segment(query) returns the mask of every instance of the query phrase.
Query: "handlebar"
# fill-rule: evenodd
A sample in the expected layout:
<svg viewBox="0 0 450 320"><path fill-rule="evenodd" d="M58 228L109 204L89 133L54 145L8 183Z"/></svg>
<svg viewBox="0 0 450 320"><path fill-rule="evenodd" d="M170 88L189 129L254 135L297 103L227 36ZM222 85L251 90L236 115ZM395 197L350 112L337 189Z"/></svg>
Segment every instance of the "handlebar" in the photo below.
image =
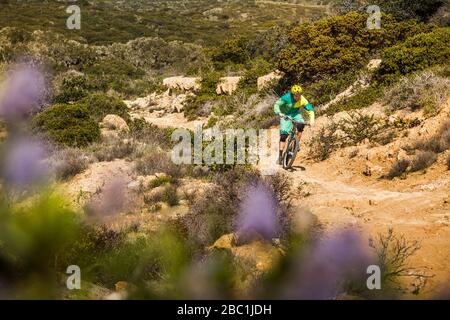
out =
<svg viewBox="0 0 450 320"><path fill-rule="evenodd" d="M290 117L285 115L286 116L279 116L279 117L292 122L296 124L301 123L297 121ZM302 123L306 126L310 126L310 124L311 123L307 122Z"/></svg>

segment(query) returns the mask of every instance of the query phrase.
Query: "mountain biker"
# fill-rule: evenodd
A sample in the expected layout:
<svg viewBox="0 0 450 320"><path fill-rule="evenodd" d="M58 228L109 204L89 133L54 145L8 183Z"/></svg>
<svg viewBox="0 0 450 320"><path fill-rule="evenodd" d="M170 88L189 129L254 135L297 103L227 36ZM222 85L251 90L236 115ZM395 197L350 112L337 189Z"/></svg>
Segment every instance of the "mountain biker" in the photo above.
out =
<svg viewBox="0 0 450 320"><path fill-rule="evenodd" d="M300 85L293 85L289 92L280 97L274 105L274 111L280 118L280 134L279 157L278 164L282 164L282 156L287 138L292 128L292 122L283 117L287 116L298 122L297 127L298 131L297 136L300 142L300 140L305 127L305 122L302 115L302 109L304 109L308 115L310 125L313 125L315 121L315 117L314 108L302 94L303 90Z"/></svg>

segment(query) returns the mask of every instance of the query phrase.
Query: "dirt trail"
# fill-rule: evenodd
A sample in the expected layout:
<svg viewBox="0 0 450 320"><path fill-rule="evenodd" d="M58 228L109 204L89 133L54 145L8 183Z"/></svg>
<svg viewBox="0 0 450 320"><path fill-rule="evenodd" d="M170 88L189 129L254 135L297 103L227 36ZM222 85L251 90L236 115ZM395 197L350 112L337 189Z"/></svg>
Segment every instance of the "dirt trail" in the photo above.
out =
<svg viewBox="0 0 450 320"><path fill-rule="evenodd" d="M356 175L349 169L338 168L332 161L320 163L302 162L301 155L296 163L295 170L288 173L294 180L299 192L305 195L295 204L301 207L307 207L317 218L320 224L327 230L332 230L338 228L357 228L368 238L374 238L380 233L385 233L392 227L396 234L402 234L409 240L418 240L421 244L421 248L411 260L411 265L417 267L425 267L427 273L434 276L428 283L424 293L424 297L431 297L435 295L438 287L444 283L450 281L450 213L450 175L448 171L436 169L436 174L432 170L428 182L432 181L435 174L439 177L435 188L426 183L406 184L370 179L364 179Z"/></svg>

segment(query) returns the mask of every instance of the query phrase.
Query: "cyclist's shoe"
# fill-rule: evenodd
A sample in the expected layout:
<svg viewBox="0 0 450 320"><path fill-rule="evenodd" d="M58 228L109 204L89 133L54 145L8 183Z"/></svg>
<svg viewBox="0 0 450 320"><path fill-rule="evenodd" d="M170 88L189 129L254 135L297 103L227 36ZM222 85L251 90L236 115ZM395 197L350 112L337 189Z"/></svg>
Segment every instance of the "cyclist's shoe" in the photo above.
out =
<svg viewBox="0 0 450 320"><path fill-rule="evenodd" d="M281 155L280 155L277 160L276 164L278 165L282 165L283 160L283 156Z"/></svg>

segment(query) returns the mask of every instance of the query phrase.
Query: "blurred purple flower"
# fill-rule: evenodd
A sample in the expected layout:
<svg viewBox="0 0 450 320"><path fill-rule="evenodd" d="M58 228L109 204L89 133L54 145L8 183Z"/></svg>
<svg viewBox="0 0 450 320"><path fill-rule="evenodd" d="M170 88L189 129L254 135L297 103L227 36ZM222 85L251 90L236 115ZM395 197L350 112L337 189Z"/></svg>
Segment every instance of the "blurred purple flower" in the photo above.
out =
<svg viewBox="0 0 450 320"><path fill-rule="evenodd" d="M275 237L279 231L279 222L277 216L277 202L273 191L266 185L262 183L258 183L258 184L250 186L240 206L240 213L236 221L237 231L237 236L240 242L250 240L251 237L258 235L265 239L269 240Z"/></svg>
<svg viewBox="0 0 450 320"><path fill-rule="evenodd" d="M26 188L45 181L49 174L49 170L44 161L45 157L45 149L42 144L21 138L23 139L10 141L6 146L6 150L3 161L2 175L7 185L14 188Z"/></svg>
<svg viewBox="0 0 450 320"><path fill-rule="evenodd" d="M45 103L48 97L48 88L44 73L41 69L30 64L19 64L9 71L0 91L0 115L9 123L24 119L29 115L38 111Z"/></svg>
<svg viewBox="0 0 450 320"><path fill-rule="evenodd" d="M311 246L305 254L301 256L297 262L285 290L285 298L290 299L306 299L319 300L334 299L342 292L345 284L349 281L354 281L357 285L365 286L367 276L366 272L369 265L375 264L375 257L371 254L368 246L364 246L361 237L354 231L345 231L333 234L326 239L322 240Z"/></svg>

